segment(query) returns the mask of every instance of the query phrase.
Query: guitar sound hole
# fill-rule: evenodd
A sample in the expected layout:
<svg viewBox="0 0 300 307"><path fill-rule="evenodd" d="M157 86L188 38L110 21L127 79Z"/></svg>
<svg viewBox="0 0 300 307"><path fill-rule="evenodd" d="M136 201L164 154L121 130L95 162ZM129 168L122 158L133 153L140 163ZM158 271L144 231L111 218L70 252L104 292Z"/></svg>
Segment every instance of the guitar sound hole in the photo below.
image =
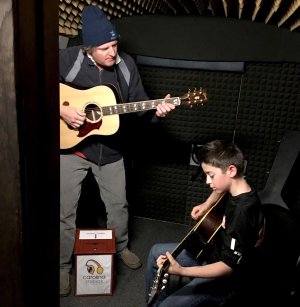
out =
<svg viewBox="0 0 300 307"><path fill-rule="evenodd" d="M94 104L88 104L85 108L84 112L86 113L86 121L90 123L95 123L99 122L102 118L103 115L102 112L101 108L98 105Z"/></svg>

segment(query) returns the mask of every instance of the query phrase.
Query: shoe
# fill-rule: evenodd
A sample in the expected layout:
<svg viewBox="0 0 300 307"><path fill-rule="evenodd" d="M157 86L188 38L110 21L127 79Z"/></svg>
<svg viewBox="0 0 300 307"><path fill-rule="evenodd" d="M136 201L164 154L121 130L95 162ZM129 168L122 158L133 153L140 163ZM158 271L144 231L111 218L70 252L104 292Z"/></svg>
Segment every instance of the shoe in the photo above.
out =
<svg viewBox="0 0 300 307"><path fill-rule="evenodd" d="M60 295L61 297L65 297L69 295L71 291L70 280L70 276L69 272L64 271L60 271Z"/></svg>
<svg viewBox="0 0 300 307"><path fill-rule="evenodd" d="M124 248L119 254L119 256L126 266L127 266L132 269L137 269L141 267L142 265L142 264L139 258L132 252L127 248Z"/></svg>

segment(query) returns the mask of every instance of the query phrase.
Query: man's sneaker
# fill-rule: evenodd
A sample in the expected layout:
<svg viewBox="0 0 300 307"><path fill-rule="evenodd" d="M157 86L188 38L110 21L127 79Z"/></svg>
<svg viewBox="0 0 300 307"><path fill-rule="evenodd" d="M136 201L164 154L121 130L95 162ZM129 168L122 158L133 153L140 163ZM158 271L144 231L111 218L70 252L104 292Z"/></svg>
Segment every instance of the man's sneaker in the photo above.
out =
<svg viewBox="0 0 300 307"><path fill-rule="evenodd" d="M69 272L64 271L60 271L60 296L63 297L67 296L69 295L71 291L70 280L70 276Z"/></svg>
<svg viewBox="0 0 300 307"><path fill-rule="evenodd" d="M142 264L139 258L132 252L127 248L126 248L120 252L119 255L119 256L124 263L130 268L133 269L137 269L141 267L142 265Z"/></svg>

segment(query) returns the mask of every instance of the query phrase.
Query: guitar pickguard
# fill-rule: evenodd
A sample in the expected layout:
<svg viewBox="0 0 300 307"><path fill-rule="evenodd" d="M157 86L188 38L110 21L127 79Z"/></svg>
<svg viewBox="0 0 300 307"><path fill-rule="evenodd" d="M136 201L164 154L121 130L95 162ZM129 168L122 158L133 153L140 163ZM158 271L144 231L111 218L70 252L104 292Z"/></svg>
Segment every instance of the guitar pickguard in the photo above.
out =
<svg viewBox="0 0 300 307"><path fill-rule="evenodd" d="M89 123L91 122L85 121L84 123L80 128L78 132L77 136L81 138L86 136L91 132L94 130L99 130L102 124L102 120L99 121L94 123Z"/></svg>

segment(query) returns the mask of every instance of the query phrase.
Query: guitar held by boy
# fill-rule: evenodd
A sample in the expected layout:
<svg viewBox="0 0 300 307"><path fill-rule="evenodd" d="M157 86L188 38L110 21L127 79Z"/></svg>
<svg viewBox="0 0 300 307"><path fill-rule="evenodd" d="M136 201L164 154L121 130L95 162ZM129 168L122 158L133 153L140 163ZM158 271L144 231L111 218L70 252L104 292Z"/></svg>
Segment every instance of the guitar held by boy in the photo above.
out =
<svg viewBox="0 0 300 307"><path fill-rule="evenodd" d="M209 249L210 242L211 242L221 226L225 206L227 198L226 193L221 195L219 199L216 203L199 221L189 232L176 247L171 253L174 258L178 256L183 249L185 249L192 253L197 259L200 255ZM166 287L169 278L169 274L167 273L167 269L169 265L169 261L167 260L158 268L157 272L152 284L151 291L149 295L148 306L152 306L155 302L158 296Z"/></svg>

